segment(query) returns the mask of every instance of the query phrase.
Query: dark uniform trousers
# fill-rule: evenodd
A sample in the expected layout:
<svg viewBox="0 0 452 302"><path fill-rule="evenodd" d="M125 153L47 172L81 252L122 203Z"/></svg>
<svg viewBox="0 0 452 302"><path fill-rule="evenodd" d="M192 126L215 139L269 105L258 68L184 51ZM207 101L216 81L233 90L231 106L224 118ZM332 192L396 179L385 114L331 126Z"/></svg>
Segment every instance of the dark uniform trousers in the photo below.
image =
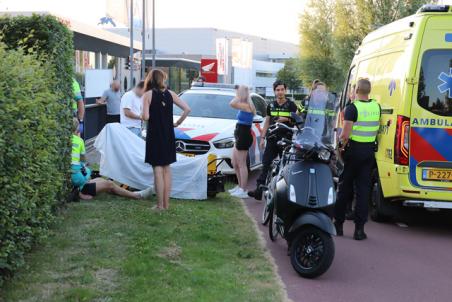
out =
<svg viewBox="0 0 452 302"><path fill-rule="evenodd" d="M337 222L342 223L345 221L345 215L347 204L354 198L354 188L356 191L355 222L356 226L364 226L368 218L368 209L371 192L371 172L375 165L374 146L367 144L363 144L352 142L346 150L343 157L344 163L344 169L339 178L339 181L337 197L335 208L335 218Z"/></svg>
<svg viewBox="0 0 452 302"><path fill-rule="evenodd" d="M264 152L262 162L262 172L256 181L258 189L260 185L264 185L266 181L267 176L271 168L272 163L275 158L281 155L282 151L281 153L280 147L276 146L279 139L270 139L272 140L267 140L266 146Z"/></svg>

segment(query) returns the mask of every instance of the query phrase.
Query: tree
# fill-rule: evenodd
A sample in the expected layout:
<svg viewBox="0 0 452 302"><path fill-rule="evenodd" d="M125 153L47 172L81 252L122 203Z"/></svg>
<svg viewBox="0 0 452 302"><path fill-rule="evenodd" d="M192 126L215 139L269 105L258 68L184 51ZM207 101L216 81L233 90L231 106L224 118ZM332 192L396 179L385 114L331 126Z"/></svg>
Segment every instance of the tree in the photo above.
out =
<svg viewBox="0 0 452 302"><path fill-rule="evenodd" d="M332 35L334 22L332 9L334 2L333 0L310 0L309 7L301 16L300 23L300 45L301 47L300 60L301 77L304 82L310 82L315 79L319 79L324 82L334 90L338 89L338 77L340 77L340 71L334 63L333 46L333 39Z"/></svg>
<svg viewBox="0 0 452 302"><path fill-rule="evenodd" d="M299 59L291 58L290 57L285 63L284 67L280 70L278 71L277 76L277 80L280 80L284 82L287 86L289 90L293 91L301 87L302 87L303 83L301 79L301 75L300 64Z"/></svg>
<svg viewBox="0 0 452 302"><path fill-rule="evenodd" d="M366 9L366 0L338 0L334 6L335 24L333 32L333 47L336 67L341 70L342 76L345 76L355 52L365 35L372 30L372 16Z"/></svg>
<svg viewBox="0 0 452 302"><path fill-rule="evenodd" d="M355 52L366 35L370 32L386 24L415 13L424 3L435 3L439 1L413 0L323 0L315 1L311 0L300 20L300 27L301 67L303 81L309 81L318 78L326 82L332 89L340 90Z"/></svg>

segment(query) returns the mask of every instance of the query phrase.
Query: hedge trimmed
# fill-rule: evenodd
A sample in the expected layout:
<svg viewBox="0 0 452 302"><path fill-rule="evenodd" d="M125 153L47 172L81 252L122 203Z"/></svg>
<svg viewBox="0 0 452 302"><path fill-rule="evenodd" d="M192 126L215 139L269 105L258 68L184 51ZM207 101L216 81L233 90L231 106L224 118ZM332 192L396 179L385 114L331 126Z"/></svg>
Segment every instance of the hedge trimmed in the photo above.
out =
<svg viewBox="0 0 452 302"><path fill-rule="evenodd" d="M52 223L57 205L64 202L70 188L71 116L70 102L72 98L73 54L72 33L54 17L34 15L30 17L0 18L0 170L0 286L3 279L24 263L24 253L31 248L34 243L47 235L49 226Z"/></svg>

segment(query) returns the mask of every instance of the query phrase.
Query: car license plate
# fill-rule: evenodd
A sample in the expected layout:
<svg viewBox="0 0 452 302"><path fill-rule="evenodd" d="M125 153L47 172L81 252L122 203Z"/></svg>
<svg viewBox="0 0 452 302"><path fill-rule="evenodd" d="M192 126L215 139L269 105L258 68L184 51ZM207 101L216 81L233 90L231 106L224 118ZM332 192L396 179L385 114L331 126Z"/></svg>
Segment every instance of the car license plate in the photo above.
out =
<svg viewBox="0 0 452 302"><path fill-rule="evenodd" d="M452 180L452 170L448 169L423 169L422 174L422 176L423 180L438 181L446 181L451 182Z"/></svg>
<svg viewBox="0 0 452 302"><path fill-rule="evenodd" d="M189 153L181 153L185 156L190 157L195 157L195 154Z"/></svg>

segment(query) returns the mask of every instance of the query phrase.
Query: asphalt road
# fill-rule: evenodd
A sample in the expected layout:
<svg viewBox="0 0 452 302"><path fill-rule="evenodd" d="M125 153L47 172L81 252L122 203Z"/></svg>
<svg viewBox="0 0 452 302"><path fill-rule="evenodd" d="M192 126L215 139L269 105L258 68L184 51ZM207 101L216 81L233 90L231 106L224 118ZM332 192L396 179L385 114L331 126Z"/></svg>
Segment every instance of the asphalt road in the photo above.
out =
<svg viewBox="0 0 452 302"><path fill-rule="evenodd" d="M452 301L452 212L430 212L414 209L405 209L402 215L393 222L389 223L381 223L369 222L366 226L367 240L358 242L352 239L354 227L353 222L346 222L344 229L345 237L334 237L336 252L332 266L325 274L314 280L304 279L298 276L291 266L287 251L286 242L280 237L275 244L268 239L268 229L260 224L260 220L263 203L249 198L245 202L249 210L258 222L268 248L275 260L280 275L287 288L289 298L296 302L323 301L369 302L378 301L416 302L420 301L441 302ZM250 188L254 186L255 174L250 180Z"/></svg>

